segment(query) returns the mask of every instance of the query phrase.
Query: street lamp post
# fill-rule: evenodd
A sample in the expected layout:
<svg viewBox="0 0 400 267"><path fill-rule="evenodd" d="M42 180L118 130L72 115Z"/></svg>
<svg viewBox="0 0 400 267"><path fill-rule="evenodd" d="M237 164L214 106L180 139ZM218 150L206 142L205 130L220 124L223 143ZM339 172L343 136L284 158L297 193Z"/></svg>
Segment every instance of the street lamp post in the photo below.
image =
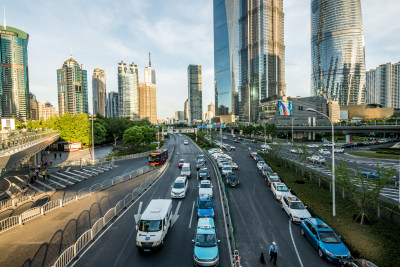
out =
<svg viewBox="0 0 400 267"><path fill-rule="evenodd" d="M334 140L334 126L332 121L329 116L328 116L324 114L323 113L311 108L307 108L306 110L309 111L314 112L323 116L328 119L331 124L332 130L332 193L333 211L333 216L337 215L336 214L335 194L335 156L334 149L335 145Z"/></svg>
<svg viewBox="0 0 400 267"><path fill-rule="evenodd" d="M266 123L263 124L264 128L264 149L266 149Z"/></svg>

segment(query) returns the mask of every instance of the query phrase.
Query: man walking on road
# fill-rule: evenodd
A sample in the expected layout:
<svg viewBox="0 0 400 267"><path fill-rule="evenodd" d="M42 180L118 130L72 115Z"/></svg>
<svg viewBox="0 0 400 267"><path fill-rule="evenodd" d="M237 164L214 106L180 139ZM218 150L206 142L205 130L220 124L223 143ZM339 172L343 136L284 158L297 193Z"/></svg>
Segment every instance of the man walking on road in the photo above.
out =
<svg viewBox="0 0 400 267"><path fill-rule="evenodd" d="M276 263L278 252L278 248L275 242L272 242L272 246L271 244L269 251L270 258L270 262L274 261L274 265L276 265Z"/></svg>

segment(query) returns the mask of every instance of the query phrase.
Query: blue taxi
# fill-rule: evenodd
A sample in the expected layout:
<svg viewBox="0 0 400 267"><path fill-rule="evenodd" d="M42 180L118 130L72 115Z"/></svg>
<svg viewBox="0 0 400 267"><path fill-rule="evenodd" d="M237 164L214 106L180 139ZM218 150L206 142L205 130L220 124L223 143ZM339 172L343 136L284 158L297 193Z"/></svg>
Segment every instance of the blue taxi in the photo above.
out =
<svg viewBox="0 0 400 267"><path fill-rule="evenodd" d="M215 229L214 218L199 218L195 237L192 241L194 242L194 250L193 257L195 266L219 266L219 255L218 244L219 240L217 238Z"/></svg>
<svg viewBox="0 0 400 267"><path fill-rule="evenodd" d="M209 217L214 218L215 213L214 209L215 205L212 201L209 195L207 194L201 194L199 198L198 197L196 205L197 209L197 216L198 218L205 217L205 218Z"/></svg>

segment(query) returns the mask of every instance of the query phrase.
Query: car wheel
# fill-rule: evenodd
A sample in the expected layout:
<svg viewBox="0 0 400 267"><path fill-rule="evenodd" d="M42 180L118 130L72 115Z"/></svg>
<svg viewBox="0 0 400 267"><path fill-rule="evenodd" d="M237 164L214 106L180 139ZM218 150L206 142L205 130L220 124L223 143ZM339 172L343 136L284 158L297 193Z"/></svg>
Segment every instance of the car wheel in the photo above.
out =
<svg viewBox="0 0 400 267"><path fill-rule="evenodd" d="M301 228L301 235L304 236L305 236L305 233L303 228Z"/></svg>
<svg viewBox="0 0 400 267"><path fill-rule="evenodd" d="M318 250L318 254L320 258L323 258L323 253L320 247Z"/></svg>

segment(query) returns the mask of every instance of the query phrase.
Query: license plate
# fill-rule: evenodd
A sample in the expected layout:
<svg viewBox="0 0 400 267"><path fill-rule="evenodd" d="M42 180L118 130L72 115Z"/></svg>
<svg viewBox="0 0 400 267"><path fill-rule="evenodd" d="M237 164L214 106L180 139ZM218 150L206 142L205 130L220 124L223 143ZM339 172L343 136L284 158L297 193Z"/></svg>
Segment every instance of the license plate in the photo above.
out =
<svg viewBox="0 0 400 267"><path fill-rule="evenodd" d="M150 252L150 249L143 249L144 252Z"/></svg>
<svg viewBox="0 0 400 267"><path fill-rule="evenodd" d="M204 264L201 266L210 266L210 264Z"/></svg>

